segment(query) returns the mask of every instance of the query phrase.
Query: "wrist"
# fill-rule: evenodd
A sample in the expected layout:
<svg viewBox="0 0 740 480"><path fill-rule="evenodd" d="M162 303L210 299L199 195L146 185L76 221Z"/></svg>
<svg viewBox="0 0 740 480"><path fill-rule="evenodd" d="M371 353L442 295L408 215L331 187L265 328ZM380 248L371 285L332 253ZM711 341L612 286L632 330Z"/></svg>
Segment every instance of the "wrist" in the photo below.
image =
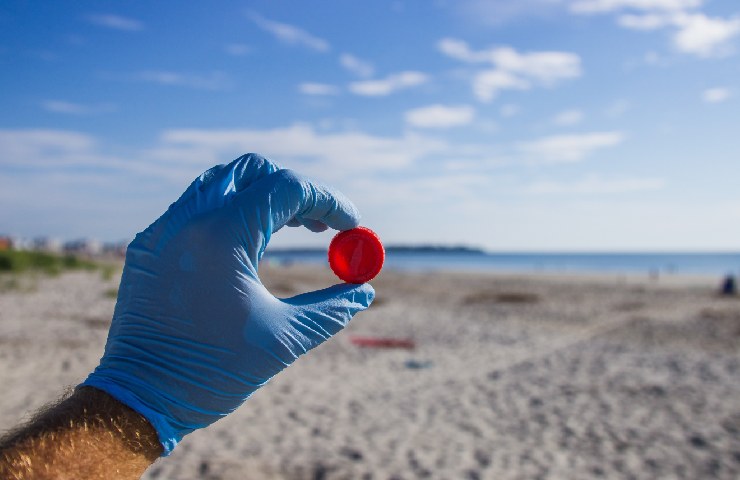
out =
<svg viewBox="0 0 740 480"><path fill-rule="evenodd" d="M162 447L159 441L156 429L144 416L104 391L90 386L78 386L69 401L74 403L74 408L79 416L79 421L91 426L103 428L119 439L123 445L133 453L141 455L153 461L162 454Z"/></svg>
<svg viewBox="0 0 740 480"><path fill-rule="evenodd" d="M117 382L94 372L77 388L91 388L103 392L108 396L137 414L146 422L153 433L153 437L157 444L161 456L168 456L183 436L177 429L172 426L166 416L153 408L130 389L123 386Z"/></svg>

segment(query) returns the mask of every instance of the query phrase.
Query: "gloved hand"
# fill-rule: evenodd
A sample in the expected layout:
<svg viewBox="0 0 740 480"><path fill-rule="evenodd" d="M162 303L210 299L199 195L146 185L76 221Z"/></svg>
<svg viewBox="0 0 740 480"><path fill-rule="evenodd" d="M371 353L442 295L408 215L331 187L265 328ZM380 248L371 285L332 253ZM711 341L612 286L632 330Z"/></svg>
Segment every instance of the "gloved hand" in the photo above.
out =
<svg viewBox="0 0 740 480"><path fill-rule="evenodd" d="M343 284L281 300L269 293L258 278L258 264L272 234L283 226L303 224L315 232L329 227L343 231L357 226L360 216L350 201L339 192L307 180L257 155L247 154L227 165L216 166L198 177L168 211L129 244L112 324L100 366L81 384L101 389L145 416L157 431L167 456L185 434L208 425L234 411L248 396L292 362L342 329L354 314L367 308L375 296L371 285Z"/></svg>

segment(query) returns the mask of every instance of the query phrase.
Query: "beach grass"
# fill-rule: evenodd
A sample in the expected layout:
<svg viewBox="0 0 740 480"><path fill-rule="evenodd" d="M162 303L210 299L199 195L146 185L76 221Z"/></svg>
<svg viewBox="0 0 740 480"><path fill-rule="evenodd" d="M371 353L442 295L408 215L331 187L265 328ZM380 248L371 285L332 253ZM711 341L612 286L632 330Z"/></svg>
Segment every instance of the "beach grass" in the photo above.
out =
<svg viewBox="0 0 740 480"><path fill-rule="evenodd" d="M30 293L36 291L38 287L38 281L40 277L55 277L65 272L74 271L99 271L103 281L108 282L120 271L120 266L112 263L92 260L69 254L57 254L46 252L15 250L0 251L0 292L7 291L14 291Z"/></svg>
<svg viewBox="0 0 740 480"><path fill-rule="evenodd" d="M29 271L34 271L48 274L55 275L67 270L94 270L102 267L101 265L93 261L81 258L74 255L59 255L45 252L12 250L0 251L0 273L21 273Z"/></svg>

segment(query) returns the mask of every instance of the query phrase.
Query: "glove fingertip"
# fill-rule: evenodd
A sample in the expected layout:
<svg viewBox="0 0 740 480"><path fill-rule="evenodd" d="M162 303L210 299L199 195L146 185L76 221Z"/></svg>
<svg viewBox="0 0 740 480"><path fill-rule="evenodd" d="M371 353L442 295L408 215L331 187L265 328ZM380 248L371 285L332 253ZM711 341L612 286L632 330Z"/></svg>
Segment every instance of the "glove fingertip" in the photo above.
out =
<svg viewBox="0 0 740 480"><path fill-rule="evenodd" d="M356 295L363 301L361 302L365 307L365 308L369 307L375 299L376 295L375 289L369 283L365 283L359 285L356 291Z"/></svg>

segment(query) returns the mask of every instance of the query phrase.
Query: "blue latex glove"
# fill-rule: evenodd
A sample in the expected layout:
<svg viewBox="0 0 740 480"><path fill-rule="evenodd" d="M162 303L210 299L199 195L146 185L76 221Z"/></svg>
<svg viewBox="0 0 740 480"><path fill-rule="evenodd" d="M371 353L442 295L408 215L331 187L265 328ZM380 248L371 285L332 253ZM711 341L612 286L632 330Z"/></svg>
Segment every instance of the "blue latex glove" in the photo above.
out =
<svg viewBox="0 0 740 480"><path fill-rule="evenodd" d="M143 415L156 428L166 456L184 435L210 424L234 411L249 395L298 358L342 329L354 314L367 308L375 296L371 285L343 284L281 300L269 293L259 280L257 266L272 234L285 224L302 224L315 231L329 227L343 231L358 225L359 215L352 203L338 191L309 181L288 170L283 170L258 155L248 154L227 165L216 166L199 176L163 216L135 238L128 248L115 311L103 357L100 364L82 385L100 388Z"/></svg>

